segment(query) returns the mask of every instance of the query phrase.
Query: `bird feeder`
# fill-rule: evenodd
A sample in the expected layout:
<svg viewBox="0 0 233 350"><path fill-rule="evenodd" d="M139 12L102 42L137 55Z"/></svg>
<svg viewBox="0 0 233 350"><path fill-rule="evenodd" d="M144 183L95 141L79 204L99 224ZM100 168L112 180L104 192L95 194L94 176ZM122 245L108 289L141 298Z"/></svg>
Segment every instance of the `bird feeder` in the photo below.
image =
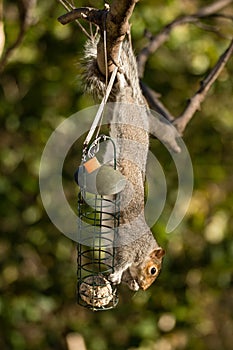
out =
<svg viewBox="0 0 233 350"><path fill-rule="evenodd" d="M118 232L120 213L120 194L126 183L124 176L116 169L116 148L113 140L109 136L101 135L88 147L84 149L82 162L75 174L75 180L79 186L78 203L78 242L77 250L78 254L77 261L78 265L77 274L77 303L94 311L101 310L106 310L114 307L118 304L117 288L108 280L108 276L114 272L114 264L115 242ZM98 159L99 143L108 141L112 143L112 166L100 163Z"/></svg>

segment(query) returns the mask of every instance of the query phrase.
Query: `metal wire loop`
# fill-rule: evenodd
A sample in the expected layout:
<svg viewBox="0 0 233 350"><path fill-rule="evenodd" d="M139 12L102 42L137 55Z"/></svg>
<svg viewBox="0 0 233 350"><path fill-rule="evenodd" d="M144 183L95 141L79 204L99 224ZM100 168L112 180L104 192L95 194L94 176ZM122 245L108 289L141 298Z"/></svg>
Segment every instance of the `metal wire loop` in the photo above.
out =
<svg viewBox="0 0 233 350"><path fill-rule="evenodd" d="M117 238L120 219L120 194L118 193L109 197L105 197L101 195L88 192L86 186L81 186L78 198L78 214L79 218L78 225L78 242L80 242L77 247L78 255L77 261L78 263L77 275L78 279L77 284L77 300L78 304L94 311L104 310L108 310L115 307L118 303L117 286L112 284L109 280L109 275L114 272L115 244ZM111 142L112 146L112 165L116 171L116 147L114 141L111 137L104 135L100 135L88 146L83 149L83 157L82 162L94 157L98 152L100 148L100 143L104 141Z"/></svg>

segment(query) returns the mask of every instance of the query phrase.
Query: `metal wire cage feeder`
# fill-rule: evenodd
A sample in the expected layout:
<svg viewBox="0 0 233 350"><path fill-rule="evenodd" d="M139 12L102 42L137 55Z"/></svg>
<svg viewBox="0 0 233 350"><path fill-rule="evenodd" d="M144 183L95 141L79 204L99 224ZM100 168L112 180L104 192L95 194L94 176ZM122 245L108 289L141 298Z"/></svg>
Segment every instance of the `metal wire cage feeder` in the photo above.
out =
<svg viewBox="0 0 233 350"><path fill-rule="evenodd" d="M117 287L108 280L108 276L114 272L115 243L118 233L120 214L120 195L117 189L114 194L108 195L103 195L101 191L93 190L93 183L97 182L96 172L92 172L92 177L89 181L88 174L85 168L85 163L94 158L98 152L99 148L99 143L105 141L111 141L113 148L113 165L112 169L116 170L116 148L113 140L109 136L101 135L86 149L81 165L81 180L77 178L77 171L76 174L76 181L80 188L78 196L78 235L77 256L77 303L94 311L103 310L107 310L115 307L118 302ZM104 182L104 178L101 174L102 179ZM80 166L78 170L80 172Z"/></svg>

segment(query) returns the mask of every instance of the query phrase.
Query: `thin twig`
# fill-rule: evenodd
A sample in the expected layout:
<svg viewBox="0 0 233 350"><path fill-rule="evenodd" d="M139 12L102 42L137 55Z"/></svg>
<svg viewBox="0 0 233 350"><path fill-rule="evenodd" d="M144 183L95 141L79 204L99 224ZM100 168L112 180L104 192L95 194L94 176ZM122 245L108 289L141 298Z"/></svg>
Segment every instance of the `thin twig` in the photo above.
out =
<svg viewBox="0 0 233 350"><path fill-rule="evenodd" d="M216 80L220 74L233 53L233 39L229 46L223 54L221 55L216 64L205 79L201 82L200 87L194 95L189 101L187 106L181 115L175 120L173 124L181 135L183 133L187 125L190 121L194 115L196 111L200 109L200 105L204 100L210 88Z"/></svg>
<svg viewBox="0 0 233 350"><path fill-rule="evenodd" d="M140 82L140 86L143 94L147 101L150 108L160 114L164 117L169 121L171 122L175 119L174 118L168 110L159 99L159 97L160 95L150 88L144 83L141 80Z"/></svg>
<svg viewBox="0 0 233 350"><path fill-rule="evenodd" d="M210 25L200 22L198 23L196 23L196 27L197 27L205 31L211 32L214 33L221 38L226 39L230 39L228 38L227 37L227 36L219 32L219 29L217 27Z"/></svg>
<svg viewBox="0 0 233 350"><path fill-rule="evenodd" d="M213 17L214 18L226 19L232 21L233 21L233 17L232 15L228 15L224 13L217 13L216 14L212 14L212 15L208 17L211 18Z"/></svg>
<svg viewBox="0 0 233 350"><path fill-rule="evenodd" d="M76 8L75 7L73 4L66 0L58 0L58 2L59 2L64 6L67 11L70 11Z"/></svg>

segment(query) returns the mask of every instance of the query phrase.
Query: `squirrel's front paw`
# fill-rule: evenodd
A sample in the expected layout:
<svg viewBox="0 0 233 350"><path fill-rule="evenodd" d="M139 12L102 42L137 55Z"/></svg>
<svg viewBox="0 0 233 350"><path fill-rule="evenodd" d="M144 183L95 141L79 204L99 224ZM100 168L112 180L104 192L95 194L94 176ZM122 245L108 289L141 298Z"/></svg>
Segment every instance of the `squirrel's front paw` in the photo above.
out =
<svg viewBox="0 0 233 350"><path fill-rule="evenodd" d="M121 282L122 273L121 271L119 272L114 272L112 275L111 273L108 279L114 284L120 284Z"/></svg>
<svg viewBox="0 0 233 350"><path fill-rule="evenodd" d="M137 280L132 280L128 282L128 285L130 289L134 291L138 291L140 287L139 286L137 282L135 281Z"/></svg>

